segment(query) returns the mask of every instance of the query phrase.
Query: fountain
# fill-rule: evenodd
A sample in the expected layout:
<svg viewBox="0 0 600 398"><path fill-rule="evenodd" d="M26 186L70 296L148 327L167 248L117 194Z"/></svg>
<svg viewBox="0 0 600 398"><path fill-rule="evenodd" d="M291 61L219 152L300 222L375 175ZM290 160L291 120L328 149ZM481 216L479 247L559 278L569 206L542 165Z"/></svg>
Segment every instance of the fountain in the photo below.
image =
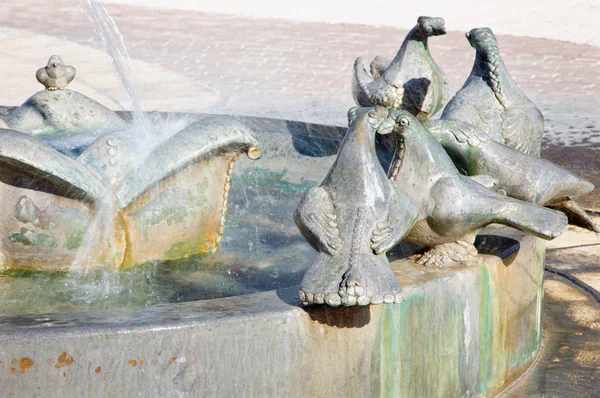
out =
<svg viewBox="0 0 600 398"><path fill-rule="evenodd" d="M133 112L113 112L85 95L66 89L76 72L56 55L35 76L46 87L10 113L0 134L0 199L7 210L0 218L0 382L7 395L80 396L299 395L399 396L496 395L518 379L536 358L541 342L542 289L545 240L559 235L579 213L569 196L594 189L588 182L524 151L509 148L462 119L428 120L441 107L446 89L440 67L426 59L428 37L446 33L443 19L421 17L394 60L375 59L370 75L357 59L354 89L358 108L350 109L348 129L266 118L145 112L129 77L129 60L116 26L104 8L93 0L81 0L81 6L92 20L132 105ZM508 173L491 160L507 160L555 175L526 192L516 189L511 179L521 167ZM436 84L424 84L414 59L435 66ZM492 97L497 99L505 78L493 87ZM403 63L413 50L421 55Z"/></svg>

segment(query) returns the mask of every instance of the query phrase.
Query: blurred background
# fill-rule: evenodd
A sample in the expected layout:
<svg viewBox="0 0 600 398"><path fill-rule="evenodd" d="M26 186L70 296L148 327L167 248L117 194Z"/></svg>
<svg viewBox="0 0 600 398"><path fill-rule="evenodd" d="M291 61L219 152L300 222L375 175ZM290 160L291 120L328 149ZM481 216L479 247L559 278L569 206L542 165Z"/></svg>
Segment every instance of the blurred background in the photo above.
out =
<svg viewBox="0 0 600 398"><path fill-rule="evenodd" d="M273 0L262 0L247 2L232 0L216 1L204 0L182 0L175 2L169 2L162 0L113 0L109 3L136 5L157 8L187 10L215 13L224 13L257 18L277 18L309 22L362 24L378 26L387 26L408 29L414 25L415 15L439 15L448 18L450 30L468 30L474 27L473 22L492 27L498 33L567 41L576 43L600 45L600 29L596 26L600 14L600 2L593 0L576 0L561 2L555 1L523 0L490 1L472 0L450 1L433 0L421 2L374 0L367 2L353 2L345 0L307 0L299 2L288 2Z"/></svg>
<svg viewBox="0 0 600 398"><path fill-rule="evenodd" d="M474 0L455 2L430 1L420 4L397 1L350 2L342 0L290 2L267 0L248 2L228 0L218 1L111 0L104 3L121 33L135 71L133 79L146 110L245 114L341 125L345 123L346 111L353 103L350 92L352 65L358 55L370 60L377 54L392 58L420 14L445 17L448 34L430 40L431 53L448 76L453 91L460 88L471 69L474 53L463 34L471 28L487 26L497 33L502 56L517 83L547 116L548 142L575 145L598 145L600 68L600 29L593 25L600 19L599 3L595 0L578 0L553 4L536 0L483 2ZM77 77L69 88L88 95L112 109L131 109L91 24L75 0L21 0L0 3L0 55L3 73L7 80L0 91L0 104L17 106L43 87L35 80L35 72L54 54L61 55L64 62L77 68ZM573 108L583 110L575 119Z"/></svg>

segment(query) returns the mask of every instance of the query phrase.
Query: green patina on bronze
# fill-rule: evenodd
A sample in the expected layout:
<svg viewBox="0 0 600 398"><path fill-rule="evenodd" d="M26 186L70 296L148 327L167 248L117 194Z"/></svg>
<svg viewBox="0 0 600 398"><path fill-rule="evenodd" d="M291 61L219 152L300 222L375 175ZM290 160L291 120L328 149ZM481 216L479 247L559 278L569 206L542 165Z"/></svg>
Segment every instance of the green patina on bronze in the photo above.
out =
<svg viewBox="0 0 600 398"><path fill-rule="evenodd" d="M167 250L165 252L163 257L167 260L171 260L183 258L195 254L205 252L211 249L214 245L214 241L210 242L198 237L194 237L174 244Z"/></svg>
<svg viewBox="0 0 600 398"><path fill-rule="evenodd" d="M490 285L490 277L486 268L483 266L478 276L479 287L481 285L481 296L479 312L479 330L480 334L479 343L479 371L477 391L482 392L486 391L490 378L493 373L493 369L488 360L490 356L492 348L492 333L493 325L492 321L493 313L493 298L492 288Z"/></svg>
<svg viewBox="0 0 600 398"><path fill-rule="evenodd" d="M206 176L201 182L196 183L195 190L179 188L172 188L161 192L150 202L145 206L138 210L132 213L140 229L143 233L144 239L148 242L148 236L146 231L146 227L155 226L164 221L169 225L185 223L186 218L191 214L194 215L194 209L200 207L205 206L208 202L206 191L209 187L209 183Z"/></svg>
<svg viewBox="0 0 600 398"><path fill-rule="evenodd" d="M38 233L42 236L47 236L54 235L51 247L56 248L60 247L70 250L78 248L81 245L86 232L89 226L89 219L84 213L76 209L68 207L60 207L53 204L43 207L36 206L32 199L26 196L22 196L15 206L14 215L15 219L24 224L30 224L44 231L52 231L48 234ZM55 233L57 229L60 235L64 235L64 244L58 245L62 241ZM15 242L25 242L22 239L15 237Z"/></svg>
<svg viewBox="0 0 600 398"><path fill-rule="evenodd" d="M486 260L481 266L466 268L442 283L440 278L405 292L406 300L400 304L384 306L380 312L371 311L377 323L380 337L373 342L378 348L373 358L380 363L379 375L382 397L411 396L493 396L515 380L532 362L539 348L541 327L538 321L540 307L538 302L541 292L543 273L543 258L539 257L544 245L537 239L533 244L536 250L521 255L520 263L514 271L531 275L536 291L523 291L520 284L514 281L502 262ZM477 285L478 289L464 290ZM463 294L454 294L458 290ZM508 295L514 299L507 300Z"/></svg>
<svg viewBox="0 0 600 398"><path fill-rule="evenodd" d="M83 242L86 233L90 225L90 221L86 215L79 211L71 208L65 208L60 216L57 213L57 220L56 222L61 228L65 232L66 240L63 247L70 250L79 248Z"/></svg>
<svg viewBox="0 0 600 398"><path fill-rule="evenodd" d="M25 228L21 228L20 232L11 234L8 238L10 242L22 244L28 246L47 246L53 248L57 248L58 246L54 238L47 234L41 233L31 230Z"/></svg>
<svg viewBox="0 0 600 398"><path fill-rule="evenodd" d="M382 397L408 396L461 396L461 387L459 365L464 355L462 351L463 331L462 308L464 304L458 296L443 303L431 301L431 292L423 291L409 296L401 305L386 306L383 327L385 331L382 347L386 347L382 353ZM422 333L418 331L431 330L431 321L435 319L436 329L441 333ZM415 383L415 380L429 380L429 383ZM418 363L426 363L426 366L414 366Z"/></svg>

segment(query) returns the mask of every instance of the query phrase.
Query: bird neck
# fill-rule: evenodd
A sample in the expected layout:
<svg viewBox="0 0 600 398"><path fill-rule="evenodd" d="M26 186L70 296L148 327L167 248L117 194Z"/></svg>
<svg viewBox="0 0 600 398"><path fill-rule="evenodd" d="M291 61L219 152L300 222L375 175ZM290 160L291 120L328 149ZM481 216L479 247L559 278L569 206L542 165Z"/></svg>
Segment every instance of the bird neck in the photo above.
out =
<svg viewBox="0 0 600 398"><path fill-rule="evenodd" d="M414 126L419 130L402 136L404 147L404 152L397 178L404 180L409 184L414 183L420 185L431 180L431 176L435 176L443 172L455 170L453 163L443 148L435 139L431 133L421 126Z"/></svg>
<svg viewBox="0 0 600 398"><path fill-rule="evenodd" d="M424 35L416 26L407 35L398 52L391 64L391 67L400 66L407 52L409 56L413 56L420 57L422 53L429 53L428 46L428 36Z"/></svg>
<svg viewBox="0 0 600 398"><path fill-rule="evenodd" d="M354 128L349 129L342 143L335 162L326 178L327 181L338 186L346 186L345 190L350 196L358 198L366 195L373 190L373 186L379 186L380 181L383 182L387 180L385 173L380 164L376 153L374 135L375 133L372 128L363 128L361 125Z"/></svg>
<svg viewBox="0 0 600 398"><path fill-rule="evenodd" d="M507 98L515 95L519 95L520 90L515 90L516 85L508 72L496 46L494 46L486 51L477 50L472 72L469 79L481 79L491 89L499 103L505 108L507 108Z"/></svg>

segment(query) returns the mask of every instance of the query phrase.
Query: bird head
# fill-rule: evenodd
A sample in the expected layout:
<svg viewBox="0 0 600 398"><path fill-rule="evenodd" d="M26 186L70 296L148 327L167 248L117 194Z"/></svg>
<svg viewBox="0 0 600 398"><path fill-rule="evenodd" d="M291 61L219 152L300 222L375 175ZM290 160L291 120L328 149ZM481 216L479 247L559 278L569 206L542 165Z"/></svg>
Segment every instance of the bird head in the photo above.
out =
<svg viewBox="0 0 600 398"><path fill-rule="evenodd" d="M58 78L64 76L65 72L65 66L60 56L54 55L50 57L46 66L46 71L49 76L53 78Z"/></svg>
<svg viewBox="0 0 600 398"><path fill-rule="evenodd" d="M418 119L411 113L407 111L403 110L389 110L389 118L394 121L394 125L393 132L399 135L404 138L409 136L417 131L419 127L423 127L422 126Z"/></svg>
<svg viewBox="0 0 600 398"><path fill-rule="evenodd" d="M446 34L445 21L442 17L436 17L420 16L417 21L417 26L419 30L423 35L427 36L437 36Z"/></svg>
<svg viewBox="0 0 600 398"><path fill-rule="evenodd" d="M387 108L379 106L374 107L353 107L348 112L349 129L352 130L374 131L375 133L384 135L392 133L394 130L395 124L395 120L389 117L390 112Z"/></svg>
<svg viewBox="0 0 600 398"><path fill-rule="evenodd" d="M498 46L497 41L491 29L485 27L483 28L476 28L469 31L465 35L471 46L478 52L485 54L498 51Z"/></svg>

